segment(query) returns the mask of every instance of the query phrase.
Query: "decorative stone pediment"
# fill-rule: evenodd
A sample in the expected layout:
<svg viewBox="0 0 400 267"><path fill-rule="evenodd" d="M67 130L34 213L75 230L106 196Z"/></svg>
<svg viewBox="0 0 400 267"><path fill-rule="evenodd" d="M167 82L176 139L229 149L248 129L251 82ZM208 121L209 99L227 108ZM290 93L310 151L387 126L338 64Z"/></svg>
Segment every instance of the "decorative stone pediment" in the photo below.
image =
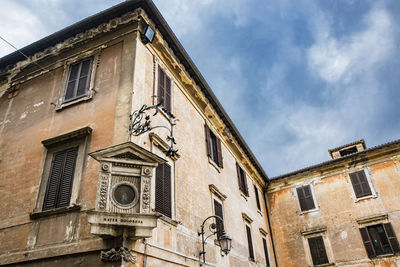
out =
<svg viewBox="0 0 400 267"><path fill-rule="evenodd" d="M145 149L131 142L128 142L96 151L88 154L93 158L100 162L98 186L96 201L95 210L89 214L88 220L91 225L91 233L104 237L111 236L120 236L124 234L133 239L150 237L152 233L152 229L157 226L157 215L151 211L151 180L153 177L154 169L158 164L165 163L165 160Z"/></svg>

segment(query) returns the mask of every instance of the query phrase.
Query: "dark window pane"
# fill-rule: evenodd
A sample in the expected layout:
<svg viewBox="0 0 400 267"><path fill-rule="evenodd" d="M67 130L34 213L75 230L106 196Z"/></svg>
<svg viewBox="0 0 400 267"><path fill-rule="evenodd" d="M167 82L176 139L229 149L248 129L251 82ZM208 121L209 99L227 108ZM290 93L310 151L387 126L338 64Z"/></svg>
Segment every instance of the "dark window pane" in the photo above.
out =
<svg viewBox="0 0 400 267"><path fill-rule="evenodd" d="M256 186L255 184L254 186L255 195L256 199L257 209L260 210L261 210L260 201L257 187Z"/></svg>
<svg viewBox="0 0 400 267"><path fill-rule="evenodd" d="M79 82L77 90L76 97L85 95L87 91L87 81L88 77L83 77L79 79Z"/></svg>
<svg viewBox="0 0 400 267"><path fill-rule="evenodd" d="M300 187L296 189L300 205L301 211L305 211L310 210L315 208L314 199L313 201L312 193L310 185L305 185L307 186Z"/></svg>
<svg viewBox="0 0 400 267"><path fill-rule="evenodd" d="M71 65L68 79L65 91L64 101L68 101L86 95L89 87L90 77L90 71L92 62L92 58L90 58L73 65Z"/></svg>
<svg viewBox="0 0 400 267"><path fill-rule="evenodd" d="M222 204L221 205L218 201L214 200L214 209L215 215L219 216L222 220L223 219L223 215ZM221 236L223 228L223 224L220 220L216 219L217 233L217 238L219 238Z"/></svg>
<svg viewBox="0 0 400 267"><path fill-rule="evenodd" d="M74 97L74 92L76 81L72 81L70 82L69 82L67 86L65 95L64 100L68 100Z"/></svg>
<svg viewBox="0 0 400 267"><path fill-rule="evenodd" d="M246 225L246 230L248 242L249 256L249 258L253 261L255 260L254 255L252 240L251 231L250 227Z"/></svg>
<svg viewBox="0 0 400 267"><path fill-rule="evenodd" d="M80 77L86 76L90 75L89 74L91 63L91 59L83 61L81 69Z"/></svg>
<svg viewBox="0 0 400 267"><path fill-rule="evenodd" d="M383 227L380 223L379 225L376 225L367 227L368 232L372 242L374 248L376 253L376 255L380 255L391 254L393 253L387 237Z"/></svg>
<svg viewBox="0 0 400 267"><path fill-rule="evenodd" d="M324 264L329 263L326 252L322 236L318 236L316 237L308 238L308 241L312 258L313 264L314 265Z"/></svg>
<svg viewBox="0 0 400 267"><path fill-rule="evenodd" d="M79 71L80 64L74 64L76 65L72 65L71 68L70 72L69 81L73 81L77 79Z"/></svg>

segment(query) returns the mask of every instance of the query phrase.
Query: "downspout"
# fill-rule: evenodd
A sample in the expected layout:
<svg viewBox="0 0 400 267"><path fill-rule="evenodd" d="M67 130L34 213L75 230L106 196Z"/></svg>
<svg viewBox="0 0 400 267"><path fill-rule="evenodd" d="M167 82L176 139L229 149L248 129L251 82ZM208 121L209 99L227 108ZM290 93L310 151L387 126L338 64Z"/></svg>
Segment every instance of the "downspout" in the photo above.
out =
<svg viewBox="0 0 400 267"><path fill-rule="evenodd" d="M267 199L267 190L270 183L268 183L263 193L264 193L264 202L266 210L266 214L267 218L269 231L272 245L273 252L274 256L275 266L278 267L278 263L276 254L274 241L273 234L270 221L268 207L266 197Z"/></svg>

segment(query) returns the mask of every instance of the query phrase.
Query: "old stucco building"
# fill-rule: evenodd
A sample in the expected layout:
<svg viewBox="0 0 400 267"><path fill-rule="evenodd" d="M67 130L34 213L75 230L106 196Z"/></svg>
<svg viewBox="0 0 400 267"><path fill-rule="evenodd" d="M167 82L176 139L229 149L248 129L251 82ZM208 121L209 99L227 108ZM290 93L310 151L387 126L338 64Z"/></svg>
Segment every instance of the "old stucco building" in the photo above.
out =
<svg viewBox="0 0 400 267"><path fill-rule="evenodd" d="M232 238L232 249L226 256L215 240L223 235L221 222L217 220L217 234L207 239L205 249L206 266L275 266L263 191L269 179L193 63L153 3L147 0L133 0L122 3L53 34L22 49L27 58L16 52L2 58L0 65L0 263L22 266L126 266L200 266L202 243L199 234L201 224L209 215L217 215L223 218L226 235ZM206 237L209 233L209 225L216 219L212 218L205 223ZM157 108L139 111L144 104L148 107L158 104Z"/></svg>
<svg viewBox="0 0 400 267"><path fill-rule="evenodd" d="M365 267L369 266L392 267L400 266L399 244L397 239L400 235L400 140L367 149L364 140L329 150L332 160L273 178L268 187L267 195L273 235L275 240L276 255L279 266L344 266Z"/></svg>

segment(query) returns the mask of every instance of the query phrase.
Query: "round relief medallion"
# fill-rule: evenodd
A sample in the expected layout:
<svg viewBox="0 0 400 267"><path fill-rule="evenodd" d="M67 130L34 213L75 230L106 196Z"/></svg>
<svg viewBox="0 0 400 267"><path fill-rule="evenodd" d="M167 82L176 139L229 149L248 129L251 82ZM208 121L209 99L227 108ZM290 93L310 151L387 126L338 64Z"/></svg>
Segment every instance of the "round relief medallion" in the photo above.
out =
<svg viewBox="0 0 400 267"><path fill-rule="evenodd" d="M128 182L122 182L115 184L112 189L112 191L111 198L114 204L120 208L130 208L136 205L136 204L138 200L138 192L135 186L132 184Z"/></svg>

